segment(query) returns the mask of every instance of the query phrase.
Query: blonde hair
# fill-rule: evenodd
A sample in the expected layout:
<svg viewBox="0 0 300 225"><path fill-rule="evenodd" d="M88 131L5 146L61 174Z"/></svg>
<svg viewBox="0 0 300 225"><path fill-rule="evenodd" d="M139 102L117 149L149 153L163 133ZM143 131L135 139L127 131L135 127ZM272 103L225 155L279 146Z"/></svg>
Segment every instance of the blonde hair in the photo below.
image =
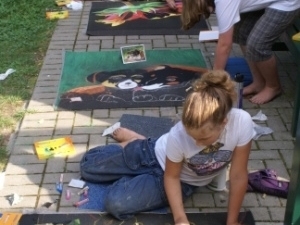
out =
<svg viewBox="0 0 300 225"><path fill-rule="evenodd" d="M184 126L189 129L197 129L202 127L205 123L210 122L214 126L221 125L225 119L228 113L231 109L237 97L237 94L235 90L235 83L227 72L222 70L213 70L205 73L198 79L193 83L192 88L192 92L188 96L184 104L182 116L182 121Z"/></svg>
<svg viewBox="0 0 300 225"><path fill-rule="evenodd" d="M212 11L208 8L212 6L213 12L215 8L214 0L182 0L182 13L181 15L182 27L185 31L189 29L202 19L206 19L210 16L211 12Z"/></svg>

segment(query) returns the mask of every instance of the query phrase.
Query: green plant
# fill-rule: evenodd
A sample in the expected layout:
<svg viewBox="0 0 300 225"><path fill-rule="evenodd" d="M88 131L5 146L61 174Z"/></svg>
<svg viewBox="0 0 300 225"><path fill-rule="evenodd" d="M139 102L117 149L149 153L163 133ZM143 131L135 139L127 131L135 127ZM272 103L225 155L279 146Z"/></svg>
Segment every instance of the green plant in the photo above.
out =
<svg viewBox="0 0 300 225"><path fill-rule="evenodd" d="M56 21L52 21L46 19L45 14L47 8L56 8L55 1L51 0L44 0L34 1L26 0L20 1L0 0L0 16L1 14L0 25L1 29L0 36L0 73L4 73L7 69L11 68L17 70L0 83L0 170L4 168L7 161L6 145L10 135L14 130L15 125L23 118L27 111L23 109L24 102L30 99L33 90L51 37L55 28Z"/></svg>

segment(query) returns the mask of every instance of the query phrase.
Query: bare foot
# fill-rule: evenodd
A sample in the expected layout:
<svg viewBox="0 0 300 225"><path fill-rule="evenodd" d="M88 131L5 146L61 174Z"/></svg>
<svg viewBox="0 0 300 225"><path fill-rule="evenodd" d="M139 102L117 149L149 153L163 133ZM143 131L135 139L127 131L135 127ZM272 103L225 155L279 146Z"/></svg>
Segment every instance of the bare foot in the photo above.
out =
<svg viewBox="0 0 300 225"><path fill-rule="evenodd" d="M249 101L256 104L264 104L271 101L277 97L282 93L282 91L279 87L279 89L276 88L276 89L266 87L257 94L252 97Z"/></svg>
<svg viewBox="0 0 300 225"><path fill-rule="evenodd" d="M256 94L260 92L264 87L263 85L259 84L251 83L251 84L243 88L243 96Z"/></svg>
<svg viewBox="0 0 300 225"><path fill-rule="evenodd" d="M121 127L117 129L112 133L112 136L116 141L121 142L126 142L131 141L137 139L145 139L145 137L133 131L126 128Z"/></svg>

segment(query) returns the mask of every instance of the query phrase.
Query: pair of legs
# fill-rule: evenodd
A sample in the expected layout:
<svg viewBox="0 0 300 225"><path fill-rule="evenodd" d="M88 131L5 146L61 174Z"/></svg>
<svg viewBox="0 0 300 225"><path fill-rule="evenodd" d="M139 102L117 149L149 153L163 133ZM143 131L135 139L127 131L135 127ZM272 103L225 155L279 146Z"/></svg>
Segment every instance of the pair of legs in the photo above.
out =
<svg viewBox="0 0 300 225"><path fill-rule="evenodd" d="M125 128L118 128L111 136L119 142L118 144L111 144L104 146L100 146L89 150L83 157L80 164L82 178L87 181L95 183L108 183L108 191L103 200L105 211L111 214L118 219L123 220L130 218L136 213L148 211L168 206L168 202L166 194L164 190L164 172L157 159L155 153L155 145L156 141L151 138L147 139L143 136ZM182 184L183 197L187 197L192 194L194 189L190 185Z"/></svg>
<svg viewBox="0 0 300 225"><path fill-rule="evenodd" d="M249 66L253 77L253 82L249 85L243 89L243 95L245 96L250 95L254 95L249 99L252 103L259 104L264 104L272 100L281 94L282 91L278 72L276 59L273 54L270 59L264 61L258 62L248 61ZM244 52L246 52L246 46L241 46Z"/></svg>
<svg viewBox="0 0 300 225"><path fill-rule="evenodd" d="M113 133L112 137L121 143L117 144L111 144L104 146L99 146L89 150L83 157L80 164L81 174L82 178L88 182L108 184L108 190L103 200L105 211L111 214L121 220L127 219L131 217L135 214L142 211L148 211L166 206L168 204L163 185L163 171L156 158L154 150L155 140L149 139L145 139L145 137L125 128L119 128Z"/></svg>
<svg viewBox="0 0 300 225"><path fill-rule="evenodd" d="M240 44L241 48L247 59L253 78L253 83L243 89L243 95L254 95L249 99L252 103L261 104L267 103L282 93L276 59L272 51L272 45L293 21L299 13L300 9L289 12L268 8L264 10L246 13L241 16L241 21L235 25L235 42Z"/></svg>

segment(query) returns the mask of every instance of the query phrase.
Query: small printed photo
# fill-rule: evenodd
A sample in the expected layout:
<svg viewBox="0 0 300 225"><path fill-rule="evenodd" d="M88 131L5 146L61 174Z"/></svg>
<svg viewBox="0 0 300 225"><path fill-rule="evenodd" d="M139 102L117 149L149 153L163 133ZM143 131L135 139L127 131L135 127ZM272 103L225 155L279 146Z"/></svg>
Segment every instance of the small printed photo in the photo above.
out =
<svg viewBox="0 0 300 225"><path fill-rule="evenodd" d="M130 45L132 46L127 46L121 47L121 51L122 59L124 64L130 63L134 63L139 62L146 61L146 57L145 46L143 45Z"/></svg>

